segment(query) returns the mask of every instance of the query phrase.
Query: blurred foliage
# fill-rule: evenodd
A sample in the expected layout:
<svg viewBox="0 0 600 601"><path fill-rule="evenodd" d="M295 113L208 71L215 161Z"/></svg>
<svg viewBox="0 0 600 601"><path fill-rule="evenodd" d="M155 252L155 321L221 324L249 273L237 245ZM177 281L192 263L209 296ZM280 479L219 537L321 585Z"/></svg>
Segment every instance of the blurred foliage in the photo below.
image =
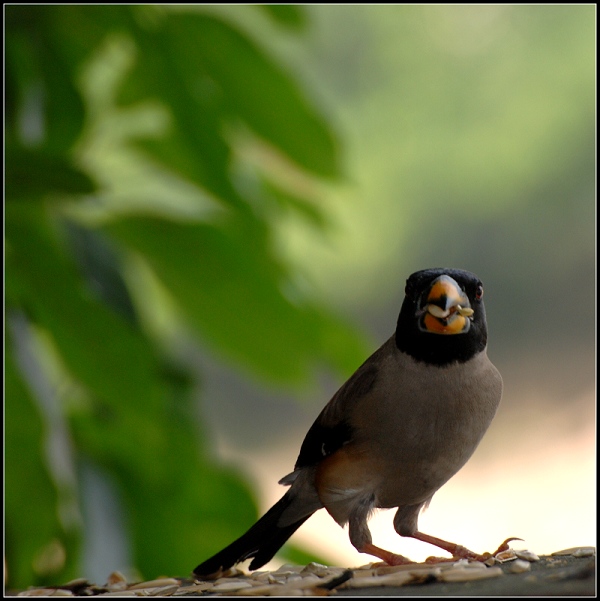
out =
<svg viewBox="0 0 600 601"><path fill-rule="evenodd" d="M309 8L317 30L302 48L291 47L284 35L273 41L303 78L324 94L344 135L347 170L357 186L336 190L326 208L337 228L333 242L302 231L304 223L292 220L280 230L289 242L290 253L303 259L328 292L330 301L361 313L356 307L396 308L401 290L397 280L415 269L440 264L462 265L481 276L499 301L490 318L503 310L503 329L509 348L516 333L509 328L516 316L535 326L527 330L514 328L528 337L544 330L556 302L545 303L543 312L534 298L551 281L552 294L568 283L584 261L589 268L577 276L590 285L585 289L589 299L593 296L595 223L596 11L594 5L329 5ZM530 313L513 311L515 293L537 309ZM589 332L587 315L581 326ZM354 285L359 273L362 286Z"/></svg>
<svg viewBox="0 0 600 601"><path fill-rule="evenodd" d="M194 382L186 362L155 329L156 296L135 288L142 271L176 312L177 322L221 358L279 387L307 385L319 363L346 373L360 361L362 343L356 333L314 300L282 259L273 240L274 218L283 211L292 211L318 228L324 223L318 203L318 179L340 177L338 149L329 127L287 72L242 31L209 13L172 11L160 6L6 6L6 179L5 228L7 337L5 367L5 431L6 557L9 587L64 581L81 575L80 550L84 528L77 510L65 505L65 493L84 503L75 477L70 487L50 449L56 436L35 383L41 373L51 384L50 401L65 431L72 471L91 461L114 479L124 503L136 568L146 577L187 574L200 561L244 530L257 515L253 495L238 473L215 463L210 439L197 419L191 397ZM165 127L126 133L113 157L124 149L165 185L162 203L126 202L129 191L118 186L134 163L115 165L111 174L103 173L85 153L100 139L108 116L132 122L149 107L165 117ZM255 7L272 19L272 26L301 32L306 22L302 8L287 5ZM125 57L126 68L116 75L102 51L117 46ZM86 77L94 65L106 68L95 71L96 96L84 93ZM192 200L190 209L178 195L183 188ZM300 194L294 181L305 182Z"/></svg>
<svg viewBox="0 0 600 601"><path fill-rule="evenodd" d="M124 506L136 566L145 576L187 574L194 564L240 533L257 514L251 492L234 470L216 467L210 450L214 441L191 401L195 383L185 355L189 338L246 375L278 388L309 385L317 363L325 363L346 375L366 356L354 334L315 299L319 295L388 333L405 276L414 269L445 263L474 270L486 280L495 353L521 363L528 345L539 358L544 370L525 369L538 388L564 402L564 390L593 380L595 193L595 9L594 5L252 6L11 6L6 7L5 82L5 230L7 331L5 369L5 425L6 554L10 587L60 581L79 575L85 510L80 474L91 462L116 483ZM307 87L326 97L345 136L345 166L355 187L339 187L341 163L330 127L302 92ZM234 434L250 429L258 439L289 427L263 415L252 421L253 407L235 415L233 403L221 418ZM62 423L71 466L56 458ZM577 289L577 310L557 321L557 308L572 306ZM307 559L290 546L281 555L295 562ZM283 56L298 80L272 59ZM50 393L39 385L40 372L51 385ZM556 363L546 360L549 348L556 348Z"/></svg>

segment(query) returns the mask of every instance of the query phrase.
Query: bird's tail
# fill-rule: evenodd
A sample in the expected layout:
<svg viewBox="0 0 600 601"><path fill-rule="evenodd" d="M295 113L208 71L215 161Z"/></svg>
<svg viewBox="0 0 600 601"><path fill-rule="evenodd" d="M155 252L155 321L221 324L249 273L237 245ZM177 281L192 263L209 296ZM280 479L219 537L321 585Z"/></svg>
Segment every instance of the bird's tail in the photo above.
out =
<svg viewBox="0 0 600 601"><path fill-rule="evenodd" d="M236 564L250 558L254 558L248 569L255 570L267 563L300 526L309 518L310 514L289 525L282 527L278 526L279 519L291 502L289 491L274 505L243 535L221 551L197 566L193 571L196 576L209 576L226 570Z"/></svg>

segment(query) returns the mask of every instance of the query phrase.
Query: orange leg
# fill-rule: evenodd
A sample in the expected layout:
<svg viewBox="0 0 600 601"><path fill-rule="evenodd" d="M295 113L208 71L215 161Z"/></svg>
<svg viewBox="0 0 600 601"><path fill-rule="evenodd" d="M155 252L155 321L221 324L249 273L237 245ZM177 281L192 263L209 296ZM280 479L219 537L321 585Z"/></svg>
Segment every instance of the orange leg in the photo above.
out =
<svg viewBox="0 0 600 601"><path fill-rule="evenodd" d="M376 546L371 543L368 543L361 548L360 552L372 555L380 559L387 564L392 566L410 564L416 563L401 555L396 554Z"/></svg>
<svg viewBox="0 0 600 601"><path fill-rule="evenodd" d="M500 552L508 549L509 547L508 543L513 540L523 540L515 537L512 537L505 540L494 553L486 552L482 554L477 554L462 546L417 531L411 535L412 537L440 548L450 553L453 558L461 558L479 561L484 561Z"/></svg>
<svg viewBox="0 0 600 601"><path fill-rule="evenodd" d="M442 540L436 537L417 531L411 536L416 539L434 545L450 553L453 557L447 558L429 557L425 563L434 563L446 561L454 561L458 559L465 559L477 561L484 561L500 552L508 549L510 541L523 539L515 537L508 538L492 553L486 552L482 554L478 554L460 545ZM361 548L360 552L372 555L380 559L387 564L392 566L401 565L414 564L415 562L401 555L396 554L376 546L372 543L368 543Z"/></svg>

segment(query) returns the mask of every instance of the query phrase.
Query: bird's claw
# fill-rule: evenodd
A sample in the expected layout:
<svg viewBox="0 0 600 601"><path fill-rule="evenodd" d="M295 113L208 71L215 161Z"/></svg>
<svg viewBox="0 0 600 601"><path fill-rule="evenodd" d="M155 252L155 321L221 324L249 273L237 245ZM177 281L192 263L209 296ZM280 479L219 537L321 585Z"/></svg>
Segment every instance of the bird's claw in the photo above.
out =
<svg viewBox="0 0 600 601"><path fill-rule="evenodd" d="M523 539L516 537L509 537L492 553L486 552L473 558L478 561L484 562L500 553L509 549L510 547L508 543L512 541L517 540L522 541Z"/></svg>
<svg viewBox="0 0 600 601"><path fill-rule="evenodd" d="M448 558L443 558L432 556L428 557L424 562L430 564L435 563L459 561L457 560L464 559L475 561L484 562L500 553L509 549L510 548L508 543L515 540L524 540L517 537L510 537L505 540L493 553L487 552L480 554L474 552L465 547L458 545L457 544L453 550L452 557Z"/></svg>
<svg viewBox="0 0 600 601"><path fill-rule="evenodd" d="M454 562L461 558L455 557L444 557L430 556L425 559L424 563L429 564L433 564L449 562Z"/></svg>
<svg viewBox="0 0 600 601"><path fill-rule="evenodd" d="M522 541L523 541L523 539L516 537L509 537L500 545L496 551L492 554L490 555L494 556L501 552L508 550L510 548L508 543L515 540Z"/></svg>

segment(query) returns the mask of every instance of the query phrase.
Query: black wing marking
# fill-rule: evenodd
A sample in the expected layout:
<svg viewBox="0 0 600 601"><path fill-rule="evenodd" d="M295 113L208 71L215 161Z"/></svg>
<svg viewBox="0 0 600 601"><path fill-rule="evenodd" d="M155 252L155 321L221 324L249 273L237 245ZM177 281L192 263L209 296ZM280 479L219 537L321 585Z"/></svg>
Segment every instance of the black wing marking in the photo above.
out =
<svg viewBox="0 0 600 601"><path fill-rule="evenodd" d="M378 370L377 351L360 367L336 393L319 415L309 430L304 440L294 470L315 465L323 459L336 451L352 439L352 428L345 418L348 414L348 407L371 390L377 378Z"/></svg>

